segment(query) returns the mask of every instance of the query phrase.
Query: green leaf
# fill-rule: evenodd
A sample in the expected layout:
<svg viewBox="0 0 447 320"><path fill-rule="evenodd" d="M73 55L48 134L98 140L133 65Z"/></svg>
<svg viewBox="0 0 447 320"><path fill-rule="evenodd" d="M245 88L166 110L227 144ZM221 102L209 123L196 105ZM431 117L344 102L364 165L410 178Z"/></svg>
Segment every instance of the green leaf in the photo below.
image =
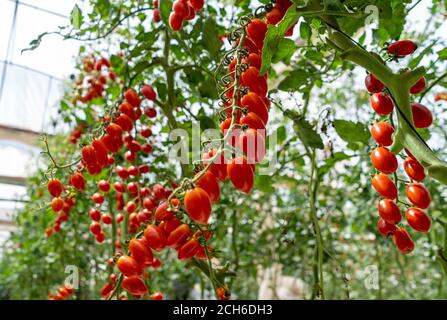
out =
<svg viewBox="0 0 447 320"><path fill-rule="evenodd" d="M335 164L339 162L350 158L350 156L349 156L343 152L337 152L330 158L326 160L325 164L320 167L318 171L318 174L320 178L321 178L332 169L335 165Z"/></svg>
<svg viewBox="0 0 447 320"><path fill-rule="evenodd" d="M265 175L261 175L257 174L259 175L255 175L255 179L254 184L255 188L262 191L266 193L274 193L275 189L272 185L272 178L269 176Z"/></svg>
<svg viewBox="0 0 447 320"><path fill-rule="evenodd" d="M431 53L432 48L437 42L437 40L434 40L429 46L425 47L423 51L416 57L409 62L408 67L412 69L416 68L419 65L420 61L430 53Z"/></svg>
<svg viewBox="0 0 447 320"><path fill-rule="evenodd" d="M299 90L300 87L308 83L308 75L301 70L294 70L289 73L289 75L283 80L282 80L278 86L278 89L284 91L295 90Z"/></svg>
<svg viewBox="0 0 447 320"><path fill-rule="evenodd" d="M95 10L99 13L102 18L105 18L109 16L110 10L110 1L108 0L97 0L95 7Z"/></svg>
<svg viewBox="0 0 447 320"><path fill-rule="evenodd" d="M280 61L289 62L292 56L295 52L297 48L296 44L293 40L289 39L284 39L279 45L278 50L275 54L272 60L274 63Z"/></svg>
<svg viewBox="0 0 447 320"><path fill-rule="evenodd" d="M263 74L269 69L273 56L278 50L279 44L283 39L285 34L289 29L293 25L297 22L300 16L295 6L291 6L287 11L285 15L281 21L276 25L269 25L267 33L265 37L264 43L262 51L262 63L260 73Z"/></svg>
<svg viewBox="0 0 447 320"><path fill-rule="evenodd" d="M73 27L73 28L78 30L81 28L83 20L82 13L82 12L77 4L76 4L72 10L71 12L70 21Z"/></svg>
<svg viewBox="0 0 447 320"><path fill-rule="evenodd" d="M370 137L370 133L366 126L362 123L358 122L356 123L352 121L344 120L334 120L334 126L337 133L343 140L349 143L353 144L357 142L360 142L366 145L368 142Z"/></svg>
<svg viewBox="0 0 447 320"><path fill-rule="evenodd" d="M440 60L446 60L447 58L447 48L445 48L437 52L438 56Z"/></svg>
<svg viewBox="0 0 447 320"><path fill-rule="evenodd" d="M214 18L208 18L205 22L203 26L203 43L205 47L211 55L211 56L215 61L217 58L217 54L219 51L222 45L221 41L217 38L219 33L217 27L216 22Z"/></svg>
<svg viewBox="0 0 447 320"><path fill-rule="evenodd" d="M284 115L290 118L294 123L294 129L302 143L308 147L316 149L323 149L324 147L322 139L320 135L316 131L313 127L302 115L295 111L289 110L284 111Z"/></svg>

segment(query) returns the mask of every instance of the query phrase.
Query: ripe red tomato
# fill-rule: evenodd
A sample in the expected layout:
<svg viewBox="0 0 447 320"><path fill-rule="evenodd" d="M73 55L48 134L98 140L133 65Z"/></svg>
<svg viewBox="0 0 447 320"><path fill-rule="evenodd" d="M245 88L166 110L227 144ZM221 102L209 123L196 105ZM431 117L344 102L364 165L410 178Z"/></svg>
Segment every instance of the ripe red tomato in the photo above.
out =
<svg viewBox="0 0 447 320"><path fill-rule="evenodd" d="M157 7L155 10L154 8L153 15L153 20L154 22L158 22L161 21L161 16L160 11Z"/></svg>
<svg viewBox="0 0 447 320"><path fill-rule="evenodd" d="M200 244L198 240L194 238L192 238L179 248L178 253L178 259L181 260L188 260L190 259L196 254L200 247Z"/></svg>
<svg viewBox="0 0 447 320"><path fill-rule="evenodd" d="M228 176L233 185L238 189L245 193L249 193L253 187L254 181L254 175L253 168L248 162L246 158L241 156L239 156L232 159L227 166L227 170Z"/></svg>
<svg viewBox="0 0 447 320"><path fill-rule="evenodd" d="M188 225L187 224L183 224L181 225L171 232L166 241L166 245L175 249L184 244L186 241L191 235L191 231Z"/></svg>
<svg viewBox="0 0 447 320"><path fill-rule="evenodd" d="M201 224L207 224L211 213L211 201L206 191L199 187L195 187L195 188L188 190L185 195L184 200L186 210L189 215L194 222Z"/></svg>
<svg viewBox="0 0 447 320"><path fill-rule="evenodd" d="M134 106L125 100L119 106L119 111L127 115L130 119L135 120L136 120L136 116L134 110Z"/></svg>
<svg viewBox="0 0 447 320"><path fill-rule="evenodd" d="M107 126L106 131L110 136L115 137L121 137L123 133L123 129L117 124L115 123L111 123Z"/></svg>
<svg viewBox="0 0 447 320"><path fill-rule="evenodd" d="M139 173L144 174L149 173L150 171L150 166L147 164L143 164L139 166L138 169Z"/></svg>
<svg viewBox="0 0 447 320"><path fill-rule="evenodd" d="M392 200L388 199L383 199L379 201L378 206L378 210L381 218L385 220L387 223L392 224L396 224L400 222L402 218L402 216L399 208L396 203Z"/></svg>
<svg viewBox="0 0 447 320"><path fill-rule="evenodd" d="M124 98L134 107L139 107L141 103L140 99L136 91L131 88L130 88L124 92Z"/></svg>
<svg viewBox="0 0 447 320"><path fill-rule="evenodd" d="M120 257L119 258L116 264L120 272L124 275L129 277L132 276L141 275L142 271L142 270L138 263L133 257L124 255Z"/></svg>
<svg viewBox="0 0 447 320"><path fill-rule="evenodd" d="M224 181L226 180L227 176L227 166L225 158L223 153L221 152L216 158L213 163L210 167L209 169L219 180ZM205 160L211 159L216 155L217 151L218 150L214 148L203 154L202 159ZM205 163L207 163L206 160Z"/></svg>
<svg viewBox="0 0 447 320"><path fill-rule="evenodd" d="M51 202L51 206L53 211L56 212L60 211L62 208L64 204L63 200L62 199L58 197L54 197Z"/></svg>
<svg viewBox="0 0 447 320"><path fill-rule="evenodd" d="M151 250L139 240L135 238L134 238L130 240L129 245L128 247L132 257L141 265L143 265L147 262L152 262L153 258L153 255Z"/></svg>
<svg viewBox="0 0 447 320"><path fill-rule="evenodd" d="M221 287L220 286L217 290L218 298L220 300L224 300L222 301L228 300L230 299L230 295L225 288Z"/></svg>
<svg viewBox="0 0 447 320"><path fill-rule="evenodd" d="M102 222L107 225L113 224L112 223L113 221L111 216L109 215L111 214L104 214L102 217Z"/></svg>
<svg viewBox="0 0 447 320"><path fill-rule="evenodd" d="M134 166L130 166L128 169L128 172L130 176L135 177L139 175L139 171L138 167Z"/></svg>
<svg viewBox="0 0 447 320"><path fill-rule="evenodd" d="M180 208L181 204L179 200L175 198L174 198L170 200L171 202L171 206L172 206L174 210L171 210L168 201L165 201L160 204L157 208L155 212L155 219L159 221L163 221L172 219L175 215L176 210Z"/></svg>
<svg viewBox="0 0 447 320"><path fill-rule="evenodd" d="M143 85L142 89L141 90L142 95L147 99L153 101L155 100L157 95L153 87L149 85Z"/></svg>
<svg viewBox="0 0 447 320"><path fill-rule="evenodd" d="M124 180L128 178L129 177L129 173L128 173L127 169L121 166L117 166L115 169L116 174L122 179Z"/></svg>
<svg viewBox="0 0 447 320"><path fill-rule="evenodd" d="M181 30L182 29L183 21L183 17L179 15L174 12L172 12L169 17L169 24L172 30L176 32Z"/></svg>
<svg viewBox="0 0 447 320"><path fill-rule="evenodd" d="M124 131L128 132L132 130L133 128L133 122L131 118L125 114L123 113L122 113L115 119L115 123L121 127Z"/></svg>
<svg viewBox="0 0 447 320"><path fill-rule="evenodd" d="M151 296L152 301L153 300L163 300L163 294L161 292L157 292L155 293Z"/></svg>
<svg viewBox="0 0 447 320"><path fill-rule="evenodd" d="M395 172L398 167L397 157L386 148L384 147L379 147L372 151L370 158L373 165L376 169L383 173L389 174Z"/></svg>
<svg viewBox="0 0 447 320"><path fill-rule="evenodd" d="M239 106L243 107L248 109L248 111L253 112L262 120L264 124L267 124L269 118L268 115L268 110L263 101L259 96L259 95L253 92L250 92L245 95L244 95L240 101Z"/></svg>
<svg viewBox="0 0 447 320"><path fill-rule="evenodd" d="M378 220L377 227L382 236L386 238L390 237L394 232L396 230L396 226L394 224L390 224L385 221L384 219L380 218Z"/></svg>
<svg viewBox="0 0 447 320"><path fill-rule="evenodd" d="M149 118L155 118L157 116L157 112L155 108L148 107L147 106L144 110L145 115Z"/></svg>
<svg viewBox="0 0 447 320"><path fill-rule="evenodd" d="M98 193L94 193L92 196L92 200L97 204L102 204L104 201L104 196L102 194Z"/></svg>
<svg viewBox="0 0 447 320"><path fill-rule="evenodd" d="M285 14L286 13L277 6L275 6L266 14L266 18L267 24L272 24L274 25L281 21Z"/></svg>
<svg viewBox="0 0 447 320"><path fill-rule="evenodd" d="M402 227L400 227L395 230L393 234L394 238L394 241L396 246L402 253L407 254L411 253L414 249L414 243L407 231Z"/></svg>
<svg viewBox="0 0 447 320"><path fill-rule="evenodd" d="M122 222L124 219L124 215L121 213L120 213L116 215L115 219L118 224Z"/></svg>
<svg viewBox="0 0 447 320"><path fill-rule="evenodd" d="M370 102L372 106L376 113L382 116L384 116L388 115L393 111L394 107L393 101L392 100L390 96L385 94L381 92L377 92L379 93L374 93L370 98Z"/></svg>
<svg viewBox="0 0 447 320"><path fill-rule="evenodd" d="M147 126L143 126L140 130L140 134L145 138L149 138L152 134L152 132L151 128Z"/></svg>
<svg viewBox="0 0 447 320"><path fill-rule="evenodd" d="M241 125L245 125L252 129L261 130L261 132L265 132L265 125L259 116L253 112L248 112L247 114L241 117L240 123Z"/></svg>
<svg viewBox="0 0 447 320"><path fill-rule="evenodd" d="M101 214L99 210L95 208L91 208L89 211L89 215L91 219L91 220L96 221L100 221L101 219Z"/></svg>
<svg viewBox="0 0 447 320"><path fill-rule="evenodd" d="M429 192L425 187L424 185L417 183L411 183L406 185L406 193L407 197L411 203L418 207L422 209L425 209L429 207L431 201L431 197Z"/></svg>
<svg viewBox="0 0 447 320"><path fill-rule="evenodd" d="M253 129L249 128L241 133L239 137L238 146L244 153L249 163L255 163L260 162L264 159L266 151L265 142L264 135L265 137L265 132L260 133L260 131Z"/></svg>
<svg viewBox="0 0 447 320"><path fill-rule="evenodd" d="M160 201L161 200L163 200L167 198L166 192L165 188L161 185L159 184L155 184L152 189L153 189L153 192L156 199Z"/></svg>
<svg viewBox="0 0 447 320"><path fill-rule="evenodd" d="M426 86L426 81L425 77L423 77L417 81L410 89L410 93L413 94L417 94L425 90Z"/></svg>
<svg viewBox="0 0 447 320"><path fill-rule="evenodd" d="M131 294L135 296L139 296L143 295L147 292L147 288L142 278L137 276L133 276L129 277L130 276L125 276L122 281L122 288L124 289Z"/></svg>
<svg viewBox="0 0 447 320"><path fill-rule="evenodd" d="M144 231L144 237L145 237L150 248L154 249L155 250L159 250L163 249L166 245L166 236L164 233L162 229L155 225L148 225Z"/></svg>
<svg viewBox="0 0 447 320"><path fill-rule="evenodd" d="M110 189L110 183L106 180L100 180L98 183L98 187L101 191L106 192L108 192Z"/></svg>
<svg viewBox="0 0 447 320"><path fill-rule="evenodd" d="M182 224L181 220L174 216L174 217L168 220L163 221L159 226L163 229L164 233L168 236L169 236L169 234L179 226Z"/></svg>
<svg viewBox="0 0 447 320"><path fill-rule="evenodd" d="M397 196L398 191L395 184L394 183L388 176L382 173L380 173L375 175L372 179L372 184L373 186L379 194L385 198L391 199L395 199Z"/></svg>
<svg viewBox="0 0 447 320"><path fill-rule="evenodd" d="M263 21L259 19L254 19L247 25L246 30L247 34L254 42L259 49L262 49L264 40L267 30L267 24Z"/></svg>
<svg viewBox="0 0 447 320"><path fill-rule="evenodd" d="M90 225L89 229L90 231L93 235L97 235L100 234L101 230L101 227L99 223L95 221L93 221Z"/></svg>
<svg viewBox="0 0 447 320"><path fill-rule="evenodd" d="M390 124L386 122L381 121L376 123L371 127L371 133L374 139L378 144L386 147L392 145L393 141L392 138L393 132L394 134L394 129Z"/></svg>
<svg viewBox="0 0 447 320"><path fill-rule="evenodd" d="M126 190L124 186L121 182L115 182L114 185L114 189L118 192L124 193Z"/></svg>
<svg viewBox="0 0 447 320"><path fill-rule="evenodd" d="M241 74L241 78L240 79L242 84L247 87L252 91L262 96L266 96L268 91L267 80L266 76L260 76L259 73L259 69L255 68L256 67L251 66Z"/></svg>
<svg viewBox="0 0 447 320"><path fill-rule="evenodd" d="M189 9L188 4L184 1L180 0L176 0L175 2L174 0L172 7L172 11L181 18L184 19L189 15Z"/></svg>
<svg viewBox="0 0 447 320"><path fill-rule="evenodd" d="M242 63L246 63L248 66L252 66L258 69L261 69L262 61L262 60L261 56L257 53L251 53L248 55L249 56L242 59ZM237 61L235 60L234 60L235 62Z"/></svg>
<svg viewBox="0 0 447 320"><path fill-rule="evenodd" d="M412 207L413 208L408 208L405 215L408 223L413 229L419 232L428 232L430 228L431 224L431 220L429 216L422 210L421 209Z"/></svg>
<svg viewBox="0 0 447 320"><path fill-rule="evenodd" d="M414 102L411 104L414 126L417 128L426 128L430 127L433 122L433 118L432 114L429 109L425 106L421 104Z"/></svg>
<svg viewBox="0 0 447 320"><path fill-rule="evenodd" d="M101 296L107 296L114 288L115 287L114 284L110 283L107 283L102 287L100 292Z"/></svg>
<svg viewBox="0 0 447 320"><path fill-rule="evenodd" d="M204 5L204 0L189 0L189 3L192 8L196 11L198 11L202 9Z"/></svg>
<svg viewBox="0 0 447 320"><path fill-rule="evenodd" d="M129 214L134 213L137 207L136 203L132 201L129 201L126 205L126 210Z"/></svg>
<svg viewBox="0 0 447 320"><path fill-rule="evenodd" d="M400 40L390 44L387 48L388 53L393 56L400 57L406 56L412 54L417 48L418 47L416 43L410 40Z"/></svg>
<svg viewBox="0 0 447 320"><path fill-rule="evenodd" d="M85 180L82 174L78 172L70 176L70 184L75 188L80 191L83 191L85 188Z"/></svg>
<svg viewBox="0 0 447 320"><path fill-rule="evenodd" d="M425 174L424 167L416 160L410 157L409 157L405 159L403 166L406 173L411 179L420 182L424 180L426 176Z"/></svg>
<svg viewBox="0 0 447 320"><path fill-rule="evenodd" d="M218 180L214 174L210 171L208 169L203 175L196 183L196 185L205 191L208 195L212 203L214 203L218 201L220 194L220 188ZM197 173L200 174L202 173Z"/></svg>
<svg viewBox="0 0 447 320"><path fill-rule="evenodd" d="M379 80L372 74L368 73L366 77L365 78L365 85L368 92L372 93L376 93L380 92L384 90L384 84Z"/></svg>
<svg viewBox="0 0 447 320"><path fill-rule="evenodd" d="M61 194L63 190L63 187L61 182L56 178L49 180L47 184L47 188L50 194L54 197L59 197Z"/></svg>

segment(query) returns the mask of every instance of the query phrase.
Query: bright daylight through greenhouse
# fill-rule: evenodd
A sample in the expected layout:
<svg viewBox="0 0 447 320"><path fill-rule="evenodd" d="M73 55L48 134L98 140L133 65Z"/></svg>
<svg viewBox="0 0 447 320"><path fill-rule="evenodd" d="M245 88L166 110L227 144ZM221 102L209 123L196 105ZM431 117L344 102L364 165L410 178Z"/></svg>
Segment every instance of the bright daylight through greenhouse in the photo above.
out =
<svg viewBox="0 0 447 320"><path fill-rule="evenodd" d="M51 0L0 0L0 231L0 300L40 300L53 305L49 300L117 300L144 301L171 318L188 315L202 317L238 315L263 318L298 306L306 300L407 300L446 300L447 292L447 1L437 0Z"/></svg>

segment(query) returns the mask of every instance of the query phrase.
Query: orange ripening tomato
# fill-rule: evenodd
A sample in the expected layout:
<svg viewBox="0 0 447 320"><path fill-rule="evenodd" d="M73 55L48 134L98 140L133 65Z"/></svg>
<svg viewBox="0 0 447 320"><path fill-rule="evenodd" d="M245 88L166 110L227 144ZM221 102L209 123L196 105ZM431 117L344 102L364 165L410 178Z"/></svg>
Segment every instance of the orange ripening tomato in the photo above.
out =
<svg viewBox="0 0 447 320"><path fill-rule="evenodd" d="M378 147L372 151L370 158L373 165L380 172L388 174L393 173L397 170L398 166L398 162L396 156L386 148L384 147Z"/></svg>
<svg viewBox="0 0 447 320"><path fill-rule="evenodd" d="M241 78L240 79L242 84L247 87L252 91L260 95L261 96L266 96L268 91L267 79L266 76L260 76L259 73L259 69L256 68L252 66L251 66L241 74Z"/></svg>
<svg viewBox="0 0 447 320"><path fill-rule="evenodd" d="M118 257L120 258L117 261L117 266L119 270L119 271L124 274L122 275L129 276L141 275L142 271L138 263L133 257L127 256L123 255L125 256Z"/></svg>
<svg viewBox="0 0 447 320"><path fill-rule="evenodd" d="M142 278L140 277L133 276L129 277L130 276L125 276L122 281L122 288L126 290L128 292L133 295L138 296L145 294L147 292L147 288Z"/></svg>
<svg viewBox="0 0 447 320"><path fill-rule="evenodd" d="M394 134L394 129L389 123L382 121L375 123L371 128L371 133L374 139L379 145L387 147L387 146L391 146L393 142L392 138L393 132Z"/></svg>
<svg viewBox="0 0 447 320"><path fill-rule="evenodd" d="M139 240L135 238L134 238L130 240L129 245L128 247L132 257L141 265L145 264L148 260L148 262L152 262L153 258L153 255L151 250L147 247Z"/></svg>
<svg viewBox="0 0 447 320"><path fill-rule="evenodd" d="M246 31L249 37L253 40L257 47L261 50L263 46L263 44L267 30L267 24L263 21L259 19L254 19L246 26Z"/></svg>
<svg viewBox="0 0 447 320"><path fill-rule="evenodd" d="M406 186L406 193L407 197L412 204L419 208L424 209L428 208L431 202L431 197L429 192L423 184L415 183L411 183Z"/></svg>
<svg viewBox="0 0 447 320"><path fill-rule="evenodd" d="M213 163L210 167L209 169L219 180L224 181L226 180L227 176L227 166L225 158L223 152L221 152L216 158ZM215 156L218 151L214 148L204 153L202 157L203 160L207 160L211 159ZM204 162L207 163L207 161Z"/></svg>

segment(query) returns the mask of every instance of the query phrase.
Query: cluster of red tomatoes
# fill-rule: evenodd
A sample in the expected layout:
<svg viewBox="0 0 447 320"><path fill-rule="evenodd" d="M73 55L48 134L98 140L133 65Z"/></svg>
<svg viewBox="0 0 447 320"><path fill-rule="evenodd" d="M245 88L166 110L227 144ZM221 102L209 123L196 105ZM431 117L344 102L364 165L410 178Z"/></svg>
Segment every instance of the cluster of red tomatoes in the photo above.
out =
<svg viewBox="0 0 447 320"><path fill-rule="evenodd" d="M45 233L48 238L55 232L59 232L61 227L62 223L67 221L71 210L75 204L75 200L73 196L62 197L64 190L62 183L56 178L54 178L49 180L47 184L47 188L51 196L53 197L51 201L51 208L57 215L52 227L46 228Z"/></svg>
<svg viewBox="0 0 447 320"><path fill-rule="evenodd" d="M75 96L72 101L74 104L78 101L85 103L90 101L95 98L102 96L105 90L104 86L106 85L108 80L112 81L116 81L116 74L110 70L111 65L108 59L104 57L96 58L94 55L84 57L82 62L84 71L88 74L87 78L84 73L82 77L75 81L76 88L79 94Z"/></svg>
<svg viewBox="0 0 447 320"><path fill-rule="evenodd" d="M421 182L425 179L424 168L406 148L405 150L408 156L403 163L403 167L407 175L413 182L406 184L406 196L412 205L398 200L397 176L398 162L397 157L387 149L393 142L394 127L388 122L379 120L371 128L372 136L379 146L371 154L371 161L373 165L379 172L372 179L373 186L382 197L378 205L378 209L380 217L378 221L378 230L385 237L393 236L396 247L403 253L409 253L413 251L414 243L409 234L403 226L397 226L402 220L401 210L397 204L401 203L406 206L405 217L409 226L419 232L428 232L431 225L431 220L424 210L429 207L431 200L430 193ZM374 75L368 74L365 80L366 89L371 93L371 104L376 113L382 116L391 116L395 106L391 96L384 92L385 86ZM428 128L432 122L432 115L426 107L417 103L411 103L414 126L418 128ZM415 43L409 40L400 40L388 46L388 53L396 58L403 57L413 53L417 47ZM417 94L423 91L427 85L423 76L410 90L410 94ZM396 177L395 182L389 177L391 173Z"/></svg>
<svg viewBox="0 0 447 320"><path fill-rule="evenodd" d="M77 125L70 134L69 137L69 143L74 144L78 143L78 142L81 137L85 132L87 128L87 126L83 125Z"/></svg>
<svg viewBox="0 0 447 320"><path fill-rule="evenodd" d="M198 11L202 9L204 5L205 0L175 0L172 7L172 11L169 17L169 25L173 31L179 31L182 29L184 21L189 21L194 19Z"/></svg>
<svg viewBox="0 0 447 320"><path fill-rule="evenodd" d="M65 286L59 288L56 294L53 294L49 293L48 296L48 300L65 300L69 298L73 293L73 288L67 284L63 285Z"/></svg>

